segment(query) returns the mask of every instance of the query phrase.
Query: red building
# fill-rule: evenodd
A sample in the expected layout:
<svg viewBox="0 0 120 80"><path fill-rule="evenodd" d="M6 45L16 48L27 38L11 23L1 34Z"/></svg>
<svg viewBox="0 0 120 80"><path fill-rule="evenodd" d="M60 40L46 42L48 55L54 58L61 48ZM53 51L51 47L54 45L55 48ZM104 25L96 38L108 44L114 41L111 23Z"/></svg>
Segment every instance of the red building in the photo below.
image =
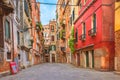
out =
<svg viewBox="0 0 120 80"><path fill-rule="evenodd" d="M75 31L75 36L76 40L75 45L76 51L75 53L76 57L76 61L77 65L83 67L88 68L92 68L100 70L113 70L114 68L114 15L114 0L78 0L78 3L76 4L80 5L79 10L78 9L79 16L74 23L75 25L74 29Z"/></svg>

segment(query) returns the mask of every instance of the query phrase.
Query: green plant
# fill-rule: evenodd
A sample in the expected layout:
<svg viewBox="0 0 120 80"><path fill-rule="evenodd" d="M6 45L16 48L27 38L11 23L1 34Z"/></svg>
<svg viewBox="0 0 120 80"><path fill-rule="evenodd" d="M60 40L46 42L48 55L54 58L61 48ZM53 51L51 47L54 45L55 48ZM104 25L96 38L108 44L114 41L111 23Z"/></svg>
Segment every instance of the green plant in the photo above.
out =
<svg viewBox="0 0 120 80"><path fill-rule="evenodd" d="M64 36L65 32L65 30L61 30L60 35L61 40L63 37L64 39L65 34Z"/></svg>
<svg viewBox="0 0 120 80"><path fill-rule="evenodd" d="M71 31L71 35L69 39L69 46L72 54L73 53L74 53L75 50L74 45L74 39L75 41L74 34L74 27L72 27Z"/></svg>
<svg viewBox="0 0 120 80"><path fill-rule="evenodd" d="M33 22L32 21L29 17L28 20L29 22Z"/></svg>
<svg viewBox="0 0 120 80"><path fill-rule="evenodd" d="M36 28L37 26L41 31L42 29L42 23L41 22L37 22L36 24Z"/></svg>

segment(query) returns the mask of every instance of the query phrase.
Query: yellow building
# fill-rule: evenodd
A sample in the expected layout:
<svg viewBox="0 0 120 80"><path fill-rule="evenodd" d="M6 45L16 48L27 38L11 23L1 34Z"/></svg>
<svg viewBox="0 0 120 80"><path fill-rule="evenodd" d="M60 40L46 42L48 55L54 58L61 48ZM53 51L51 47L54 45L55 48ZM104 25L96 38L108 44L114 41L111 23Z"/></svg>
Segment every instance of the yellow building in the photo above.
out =
<svg viewBox="0 0 120 80"><path fill-rule="evenodd" d="M120 71L120 19L119 21L120 17L120 0L116 0L115 5L115 69L116 71Z"/></svg>

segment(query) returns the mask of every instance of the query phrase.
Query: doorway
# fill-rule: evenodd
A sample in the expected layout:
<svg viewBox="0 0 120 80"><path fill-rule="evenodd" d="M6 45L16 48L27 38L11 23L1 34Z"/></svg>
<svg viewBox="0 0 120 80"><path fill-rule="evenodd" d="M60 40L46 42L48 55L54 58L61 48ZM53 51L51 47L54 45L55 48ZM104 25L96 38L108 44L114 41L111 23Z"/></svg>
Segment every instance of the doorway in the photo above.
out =
<svg viewBox="0 0 120 80"><path fill-rule="evenodd" d="M94 50L92 50L92 68L94 68Z"/></svg>
<svg viewBox="0 0 120 80"><path fill-rule="evenodd" d="M80 53L77 53L77 66L80 66Z"/></svg>
<svg viewBox="0 0 120 80"><path fill-rule="evenodd" d="M89 54L87 50L86 53L86 67L89 67Z"/></svg>
<svg viewBox="0 0 120 80"><path fill-rule="evenodd" d="M55 63L55 54L52 54L52 62Z"/></svg>

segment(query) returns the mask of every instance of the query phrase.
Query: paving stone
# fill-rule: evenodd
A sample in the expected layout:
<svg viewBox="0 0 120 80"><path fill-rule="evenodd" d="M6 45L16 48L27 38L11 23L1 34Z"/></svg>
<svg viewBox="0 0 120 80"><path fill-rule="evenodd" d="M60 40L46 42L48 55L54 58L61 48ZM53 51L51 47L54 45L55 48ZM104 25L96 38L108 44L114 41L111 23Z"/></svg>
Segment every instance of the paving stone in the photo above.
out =
<svg viewBox="0 0 120 80"><path fill-rule="evenodd" d="M42 64L30 67L30 68L25 69L21 71L17 74L4 77L0 78L0 80L120 80L120 75L116 75L112 72L102 72L89 69L77 68L69 64L65 64L53 63L54 64L48 63L44 63L46 64Z"/></svg>

